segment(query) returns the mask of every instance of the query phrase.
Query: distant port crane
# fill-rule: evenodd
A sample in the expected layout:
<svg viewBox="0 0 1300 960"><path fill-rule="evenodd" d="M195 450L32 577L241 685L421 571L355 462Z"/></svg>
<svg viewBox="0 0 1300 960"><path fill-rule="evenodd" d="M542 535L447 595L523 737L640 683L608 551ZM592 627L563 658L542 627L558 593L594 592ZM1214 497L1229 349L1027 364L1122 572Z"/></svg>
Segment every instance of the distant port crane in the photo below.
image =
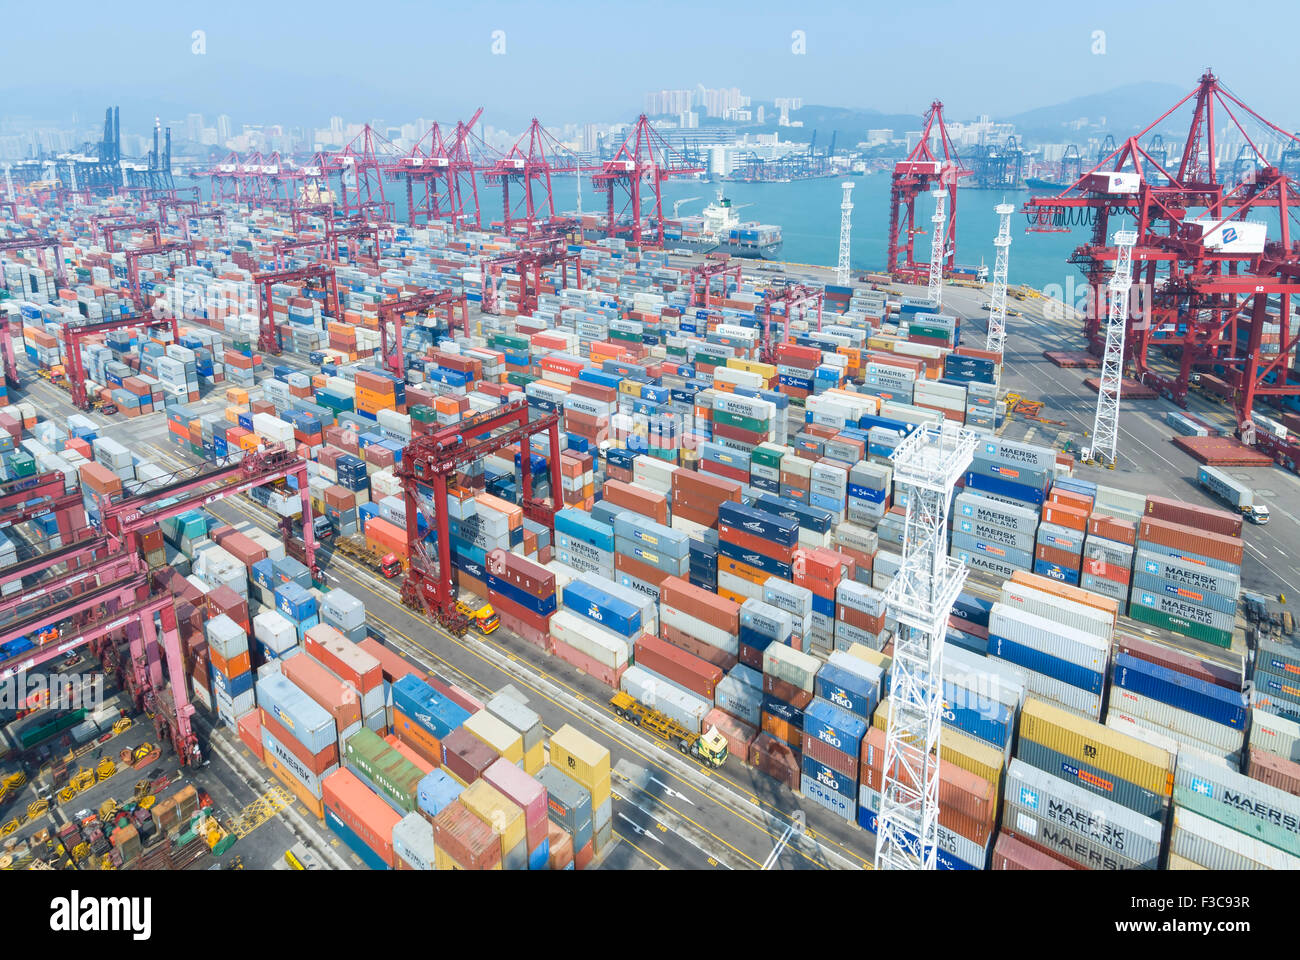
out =
<svg viewBox="0 0 1300 960"><path fill-rule="evenodd" d="M662 182L673 177L690 176L705 172L704 168L689 165L650 124L643 113L612 158L604 162L600 171L591 176L595 189L606 194L606 227L610 238L629 233L631 241L638 243L642 241L642 186L648 184L653 191L654 199L653 219L656 239L663 236ZM616 192L626 196L626 201L620 209L616 209ZM620 218L627 218L629 222L620 224Z"/></svg>
<svg viewBox="0 0 1300 960"><path fill-rule="evenodd" d="M1031 197L1025 204L1029 232L1059 232L1076 226L1091 227L1091 239L1077 248L1069 261L1080 266L1093 292L1102 290L1122 251L1109 241L1113 218L1133 219L1137 240L1131 254L1136 278L1147 302L1128 314L1123 361L1136 379L1184 407L1193 378L1234 406L1239 436L1251 437L1280 462L1300 463L1300 446L1267 432L1253 430L1257 400L1300 409L1300 378L1294 373L1300 341L1292 305L1300 290L1300 250L1292 222L1300 205L1300 188L1279 166L1289 152L1300 152L1300 137L1259 116L1206 69L1195 88L1138 133L1125 138L1059 194ZM1244 138L1258 162L1252 178L1231 184L1232 164L1220 165L1216 140L1226 126ZM1165 164L1162 142L1141 142L1186 104L1192 111L1182 150ZM1101 354L1105 343L1104 310L1088 310L1083 330L1091 352ZM1157 352L1177 364L1173 372L1157 371Z"/></svg>
<svg viewBox="0 0 1300 960"><path fill-rule="evenodd" d="M915 201L920 195L940 186L947 191L949 212L941 249L945 251L943 271L951 271L956 254L957 187L959 179L973 174L961 161L944 123L942 101L934 100L927 113L919 141L906 158L895 165L891 181L889 230L886 271L891 275L907 281L920 282L930 274L929 265L914 260L914 238L919 232L915 225ZM930 141L936 133L943 151L939 156L931 149Z"/></svg>

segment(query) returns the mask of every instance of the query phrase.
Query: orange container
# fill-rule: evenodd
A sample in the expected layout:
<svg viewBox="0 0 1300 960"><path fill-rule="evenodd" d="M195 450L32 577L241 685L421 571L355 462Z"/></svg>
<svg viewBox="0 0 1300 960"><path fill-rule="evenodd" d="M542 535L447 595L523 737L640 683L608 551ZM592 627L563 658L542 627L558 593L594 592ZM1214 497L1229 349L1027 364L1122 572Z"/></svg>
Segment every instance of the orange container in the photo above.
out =
<svg viewBox="0 0 1300 960"><path fill-rule="evenodd" d="M440 767L442 751L440 740L426 729L412 720L399 708L393 707L393 732L398 738L435 767Z"/></svg>
<svg viewBox="0 0 1300 960"><path fill-rule="evenodd" d="M1081 532L1086 531L1089 515L1087 510L1058 503L1049 503L1043 507L1042 516L1043 521Z"/></svg>

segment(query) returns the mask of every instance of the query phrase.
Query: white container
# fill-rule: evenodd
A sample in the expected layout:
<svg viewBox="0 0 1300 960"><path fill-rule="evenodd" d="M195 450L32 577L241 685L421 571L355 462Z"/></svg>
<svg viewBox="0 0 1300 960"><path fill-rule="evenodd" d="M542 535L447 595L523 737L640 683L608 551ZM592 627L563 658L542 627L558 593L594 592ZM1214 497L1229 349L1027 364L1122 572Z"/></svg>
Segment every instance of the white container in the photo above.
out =
<svg viewBox="0 0 1300 960"><path fill-rule="evenodd" d="M628 663L631 658L631 648L625 639L590 620L566 610L562 610L552 615L550 622L550 632L552 636L605 666L615 669Z"/></svg>
<svg viewBox="0 0 1300 960"><path fill-rule="evenodd" d="M690 693L652 672L638 666L631 666L623 673L620 683L620 688L651 709L658 710L676 721L693 733L699 733L704 718L713 707L712 703Z"/></svg>
<svg viewBox="0 0 1300 960"><path fill-rule="evenodd" d="M1020 612L1091 635L1108 645L1112 641L1114 630L1114 618L1107 613L1034 587L1006 581L1002 587L1000 604L995 604L995 609L1001 606L1008 617L1018 618Z"/></svg>
<svg viewBox="0 0 1300 960"><path fill-rule="evenodd" d="M994 603L989 618L989 633L1103 675L1106 671L1109 657L1110 641L1057 621L1000 603Z"/></svg>
<svg viewBox="0 0 1300 960"><path fill-rule="evenodd" d="M1181 734L1207 744L1226 755L1240 751L1245 744L1245 732L1208 719L1116 685L1111 686L1109 708L1150 722L1175 734Z"/></svg>
<svg viewBox="0 0 1300 960"><path fill-rule="evenodd" d="M1257 748L1294 762L1300 762L1300 725L1289 719L1252 707L1250 742L1252 748Z"/></svg>
<svg viewBox="0 0 1300 960"><path fill-rule="evenodd" d="M277 654L285 652L297 643L297 635L295 625L276 610L266 610L254 617L252 624L255 638Z"/></svg>
<svg viewBox="0 0 1300 960"><path fill-rule="evenodd" d="M1266 843L1218 823L1187 809L1174 806L1170 848L1171 853L1211 870L1300 870L1300 859Z"/></svg>

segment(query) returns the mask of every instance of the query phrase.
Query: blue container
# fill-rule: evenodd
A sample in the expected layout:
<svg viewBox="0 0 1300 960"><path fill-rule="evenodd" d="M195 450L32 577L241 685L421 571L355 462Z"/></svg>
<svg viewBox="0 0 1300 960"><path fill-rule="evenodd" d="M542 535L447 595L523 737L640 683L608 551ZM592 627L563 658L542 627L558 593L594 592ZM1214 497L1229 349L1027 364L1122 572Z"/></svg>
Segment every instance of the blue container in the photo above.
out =
<svg viewBox="0 0 1300 960"><path fill-rule="evenodd" d="M946 632L946 642L981 656L987 656L988 640L949 626Z"/></svg>
<svg viewBox="0 0 1300 960"><path fill-rule="evenodd" d="M294 621L300 622L317 615L318 611L316 599L310 592L294 582L278 584L274 589L277 610L285 616Z"/></svg>
<svg viewBox="0 0 1300 960"><path fill-rule="evenodd" d="M1015 728L1015 716L1012 710L1006 705L958 688L949 682L944 681L944 723L1002 749L1011 741Z"/></svg>
<svg viewBox="0 0 1300 960"><path fill-rule="evenodd" d="M276 718L287 731L314 755L326 749L335 742L337 736L333 717L292 682L281 674L275 673L258 678L255 682L257 704Z"/></svg>
<svg viewBox="0 0 1300 960"><path fill-rule="evenodd" d="M941 870L972 870L983 869L983 865L971 865L960 859L944 849L936 849L936 867ZM858 825L873 834L877 834L877 812L871 810L864 804L859 803L858 807L857 820ZM904 829L904 834L914 843L916 838Z"/></svg>
<svg viewBox="0 0 1300 960"><path fill-rule="evenodd" d="M1080 571L1065 567L1058 564L1036 558L1034 565L1034 573L1074 586L1078 586Z"/></svg>
<svg viewBox="0 0 1300 960"><path fill-rule="evenodd" d="M252 689L254 684L254 673L250 669L232 678L228 677L211 665L209 673L211 682L232 699Z"/></svg>
<svg viewBox="0 0 1300 960"><path fill-rule="evenodd" d="M720 504L718 521L781 546L792 547L797 545L799 526L797 521L730 501Z"/></svg>
<svg viewBox="0 0 1300 960"><path fill-rule="evenodd" d="M773 558L754 550L746 549L724 540L719 543L719 552L721 556L749 565L769 574L788 580L793 580L792 565Z"/></svg>
<svg viewBox="0 0 1300 960"><path fill-rule="evenodd" d="M410 674L393 683L391 688L394 706L440 741L460 726L471 716L468 711L438 692L414 674Z"/></svg>
<svg viewBox="0 0 1300 960"><path fill-rule="evenodd" d="M970 490L988 492L1040 506L1044 499L1044 489L1014 482L1001 477L968 472L965 477L965 487Z"/></svg>
<svg viewBox="0 0 1300 960"><path fill-rule="evenodd" d="M834 792L847 799L849 803L856 803L858 788L857 780L852 780L847 776L803 754L801 766L803 775L809 777L825 788Z"/></svg>
<svg viewBox="0 0 1300 960"><path fill-rule="evenodd" d="M555 594L551 594L544 598L539 598L506 580L488 574L486 583L489 589L497 591L508 599L513 601L533 612L543 616L553 614L557 608L557 599Z"/></svg>
<svg viewBox="0 0 1300 960"><path fill-rule="evenodd" d="M739 630L738 641L743 644L761 653L772 643L780 642L769 636L761 633L751 628L742 625Z"/></svg>
<svg viewBox="0 0 1300 960"><path fill-rule="evenodd" d="M273 572L271 559L267 557L254 563L251 568L254 582L259 586L269 590L274 590L277 584Z"/></svg>
<svg viewBox="0 0 1300 960"><path fill-rule="evenodd" d="M535 849L529 852L528 861L528 870L533 871L548 870L549 856L549 837L544 837Z"/></svg>
<svg viewBox="0 0 1300 960"><path fill-rule="evenodd" d="M555 513L555 529L557 534L564 533L575 539L601 550L612 552L614 548L614 535L612 526L595 521L583 511L567 508Z"/></svg>
<svg viewBox="0 0 1300 960"><path fill-rule="evenodd" d="M585 581L574 581L564 587L563 596L564 607L599 624L628 639L636 637L642 629L641 609Z"/></svg>
<svg viewBox="0 0 1300 960"><path fill-rule="evenodd" d="M838 707L841 711L862 718L870 718L878 704L878 687L868 679L833 664L824 664L817 674L814 686L816 696Z"/></svg>
<svg viewBox="0 0 1300 960"><path fill-rule="evenodd" d="M867 720L838 707L824 699L815 699L804 711L804 736L819 739L838 750L853 757L857 757L862 739L868 731Z"/></svg>
<svg viewBox="0 0 1300 960"><path fill-rule="evenodd" d="M390 869L387 863L374 851L330 809L326 808L325 813L325 821L331 831L354 853L358 856L369 869L376 870L386 870Z"/></svg>
<svg viewBox="0 0 1300 960"><path fill-rule="evenodd" d="M831 510L801 503L792 499L770 494L764 494L756 499L753 506L758 510L777 515L789 520L794 520L800 528L819 533L824 533L830 530L834 521L834 515Z"/></svg>
<svg viewBox="0 0 1300 960"><path fill-rule="evenodd" d="M991 633L987 645L987 655L1013 663L1080 689L1100 695L1104 685L1104 674L1014 642Z"/></svg>
<svg viewBox="0 0 1300 960"><path fill-rule="evenodd" d="M823 597L815 593L811 596L811 606L814 613L833 619L835 618L835 601L831 599Z"/></svg>
<svg viewBox="0 0 1300 960"><path fill-rule="evenodd" d="M993 601L973 596L963 592L959 594L951 609L950 616L957 618L973 626L980 627L987 629Z"/></svg>
<svg viewBox="0 0 1300 960"><path fill-rule="evenodd" d="M803 730L805 716L804 711L789 704L770 694L764 693L761 708L763 712L766 712L788 723L797 730Z"/></svg>
<svg viewBox="0 0 1300 960"><path fill-rule="evenodd" d="M1250 707L1248 694L1234 691L1125 654L1116 654L1114 666L1114 681L1115 685L1235 729L1245 729Z"/></svg>
<svg viewBox="0 0 1300 960"><path fill-rule="evenodd" d="M417 808L431 817L435 816L459 797L463 788L442 769L435 769L425 776L417 786Z"/></svg>

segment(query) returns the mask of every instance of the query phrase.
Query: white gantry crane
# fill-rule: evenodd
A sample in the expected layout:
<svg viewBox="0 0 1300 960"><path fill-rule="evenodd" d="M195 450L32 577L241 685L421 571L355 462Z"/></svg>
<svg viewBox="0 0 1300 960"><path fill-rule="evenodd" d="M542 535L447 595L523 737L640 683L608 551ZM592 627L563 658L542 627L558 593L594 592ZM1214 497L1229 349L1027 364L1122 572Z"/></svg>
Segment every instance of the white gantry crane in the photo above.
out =
<svg viewBox="0 0 1300 960"><path fill-rule="evenodd" d="M903 488L907 498L902 563L884 598L888 610L898 623L895 639L875 857L876 869L935 869L937 854L939 803L938 753L943 709L942 654L949 614L966 578L966 566L948 555L948 513L954 486L970 465L977 440L975 433L947 422L915 429L892 454L895 485Z"/></svg>
<svg viewBox="0 0 1300 960"><path fill-rule="evenodd" d="M851 182L842 182L843 197L841 208L841 219L838 261L836 275L836 283L842 286L849 285L851 278L850 257L851 215L853 208L851 195L855 185Z"/></svg>
<svg viewBox="0 0 1300 960"><path fill-rule="evenodd" d="M1119 230L1112 236L1117 252L1115 270L1108 283L1108 313L1105 345L1098 388L1098 395L1090 449L1083 459L1114 469L1116 461L1119 411L1124 364L1125 331L1129 309L1129 297L1132 281L1132 252L1138 237L1135 231Z"/></svg>
<svg viewBox="0 0 1300 960"><path fill-rule="evenodd" d="M935 312L941 312L942 302L942 283L943 263L946 253L945 235L946 231L946 206L947 190L937 189L930 192L935 202L935 211L931 219L933 225L928 288L928 297L936 303Z"/></svg>
<svg viewBox="0 0 1300 960"><path fill-rule="evenodd" d="M998 236L994 239L996 255L992 286L990 296L989 317L985 349L1000 354L1004 351L1005 339L1006 299L1008 282L1009 248L1011 241L1011 216L1015 208L1012 204L1001 203L994 208L1000 219Z"/></svg>

